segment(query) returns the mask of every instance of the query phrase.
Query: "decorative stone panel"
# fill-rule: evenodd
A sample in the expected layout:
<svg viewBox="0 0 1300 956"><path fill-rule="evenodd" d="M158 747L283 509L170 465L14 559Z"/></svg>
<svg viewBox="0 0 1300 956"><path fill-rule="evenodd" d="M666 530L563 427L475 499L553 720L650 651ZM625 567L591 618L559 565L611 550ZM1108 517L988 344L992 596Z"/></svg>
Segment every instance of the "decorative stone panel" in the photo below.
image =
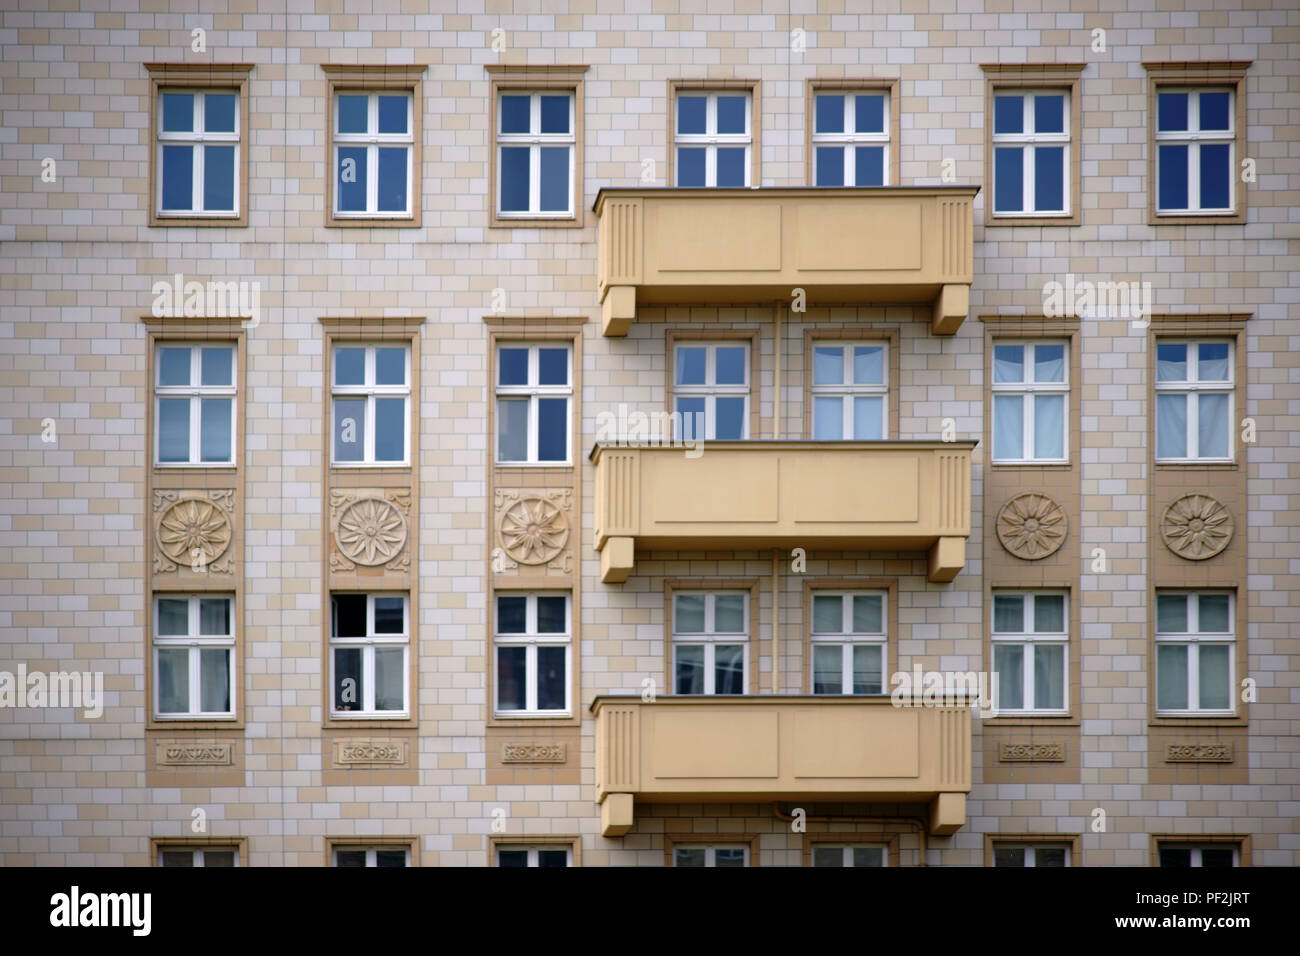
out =
<svg viewBox="0 0 1300 956"><path fill-rule="evenodd" d="M159 740L155 745L156 765L163 766L190 767L229 766L234 763L234 745L228 742Z"/></svg>
<svg viewBox="0 0 1300 956"><path fill-rule="evenodd" d="M1232 763L1234 758L1232 743L1227 741L1216 741L1207 743L1185 742L1177 742L1167 743L1165 747L1165 761L1169 763Z"/></svg>
<svg viewBox="0 0 1300 956"><path fill-rule="evenodd" d="M502 749L502 763L564 763L567 759L567 749L565 743L504 743Z"/></svg>
<svg viewBox="0 0 1300 956"><path fill-rule="evenodd" d="M1232 518L1226 507L1216 498L1205 494L1194 493L1184 495L1176 499L1166 508L1160 524L1161 537L1168 549L1180 557L1195 561L1206 560L1219 554L1227 547L1233 537L1235 526Z"/></svg>
<svg viewBox="0 0 1300 956"><path fill-rule="evenodd" d="M381 568L392 571L408 571L410 566L409 523L411 507L410 491L404 488L330 490L330 521L332 537L329 559L331 571L352 571L358 568Z"/></svg>
<svg viewBox="0 0 1300 956"><path fill-rule="evenodd" d="M1068 519L1060 504L1046 495L1037 493L1025 493L1012 498L1001 508L996 521L996 530L999 541L1010 554L1025 560L1037 560L1050 556L1063 545L1068 531Z"/></svg>
<svg viewBox="0 0 1300 956"><path fill-rule="evenodd" d="M1002 762L1064 762L1065 758L1064 745L1060 743L1033 743L999 742L998 747L998 759Z"/></svg>
<svg viewBox="0 0 1300 956"><path fill-rule="evenodd" d="M153 493L154 535L152 560L154 574L173 572L182 567L198 572L206 570L214 574L232 575L234 571L234 553L229 549L234 533L235 490L231 489L192 491L155 489Z"/></svg>
<svg viewBox="0 0 1300 956"><path fill-rule="evenodd" d="M533 567L548 566L556 572L572 573L574 561L571 530L573 526L573 494L571 489L521 489L499 488L495 490L495 519L497 547L494 551L494 570L498 573L518 569L521 565Z"/></svg>

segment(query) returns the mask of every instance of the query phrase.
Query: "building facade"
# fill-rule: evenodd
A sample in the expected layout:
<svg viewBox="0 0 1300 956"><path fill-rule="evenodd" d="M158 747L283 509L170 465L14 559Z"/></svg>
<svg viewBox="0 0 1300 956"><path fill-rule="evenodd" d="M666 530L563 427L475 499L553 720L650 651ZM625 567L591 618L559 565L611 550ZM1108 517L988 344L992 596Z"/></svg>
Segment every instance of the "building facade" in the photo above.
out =
<svg viewBox="0 0 1300 956"><path fill-rule="evenodd" d="M1295 5L1130 3L896 2L539 3L195 4L139 3L23 6L0 17L0 321L3 416L0 522L0 865L1089 865L1295 865L1299 863L1298 412Z"/></svg>

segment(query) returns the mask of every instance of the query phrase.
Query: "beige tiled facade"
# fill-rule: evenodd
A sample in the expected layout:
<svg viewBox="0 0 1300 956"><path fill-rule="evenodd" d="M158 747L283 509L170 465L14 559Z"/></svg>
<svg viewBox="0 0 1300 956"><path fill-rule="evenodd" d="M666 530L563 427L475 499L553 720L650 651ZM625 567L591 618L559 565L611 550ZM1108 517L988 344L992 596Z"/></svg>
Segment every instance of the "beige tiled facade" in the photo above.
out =
<svg viewBox="0 0 1300 956"><path fill-rule="evenodd" d="M101 671L106 700L97 720L70 709L0 707L0 865L149 865L158 846L196 843L240 847L242 866L321 865L337 845L406 846L420 866L488 866L496 845L573 846L575 864L660 866L692 838L749 848L751 864L799 866L828 834L877 835L891 864L984 865L1001 836L1070 846L1074 864L1148 866L1155 834L1234 836L1249 865L1300 865L1300 528L1300 308L1296 221L1300 16L1293 4L1144 2L1014 3L1009 0L624 3L463 0L262 4L132 0L131 4L14 3L0 18L0 671ZM1068 594L1070 707L1064 717L971 719L971 783L964 824L953 835L928 834L924 802L845 803L812 790L800 801L640 803L626 835L602 836L593 699L665 690L671 637L665 591L702 581L750 591L749 680L755 694L809 693L808 589L820 580L889 582L888 670L989 671L992 592L1001 587L1053 588ZM672 90L753 87L753 185L809 186L809 89L854 79L897 94L888 165L893 186L976 185L970 315L953 336L932 334L930 303L764 303L716 301L640 305L625 337L603 336L595 202L600 189L669 186ZM753 343L750 438L809 439L809 347L829 335L889 342L889 439L974 440L966 563L952 583L931 583L924 551L809 548L799 568L789 547L640 551L625 583L604 583L593 539L594 447L603 411L670 409L672 342L709 337ZM1168 62L1194 75L1244 67L1244 221L1189 224L1150 215L1150 84ZM240 224L156 224L151 68L185 63L205 82L246 74L246 211ZM1077 88L1077 223L991 223L986 117L989 77L1010 83L1010 64L1063 65ZM382 227L329 214L330 84L355 63L404 68L366 73L418 89L416 225ZM493 84L518 75L581 86L574 229L495 216ZM150 641L153 594L178 587L235 595L236 720L171 724L153 719ZM1255 682L1231 718L1157 718L1154 706L1154 592L1164 587L1213 587L1236 592L1236 678ZM153 468L153 345L158 336L237 345L236 465L182 471ZM329 591L364 586L410 597L410 716L365 724L329 715ZM365 471L330 466L330 339L412 343L411 467ZM1223 467L1155 464L1154 342L1199 331L1235 341L1234 462ZM523 587L572 592L572 709L567 719L533 721L493 716L492 595ZM1069 461L1062 467L991 464L991 347L1000 337L1070 342ZM493 341L569 341L573 357L571 467L495 467ZM159 569L155 524L167 493L231 492L228 570ZM377 489L405 510L407 556L383 568L335 566L334 497ZM540 567L497 561L499 513L520 493L559 503L569 534L561 556ZM1044 285L1067 278L1152 284L1151 327L1110 316L1044 318ZM1166 549L1159 524L1171 500L1186 492L1212 495L1230 512L1236 532L1221 555L1193 563ZM1025 490L1050 494L1069 524L1062 548L1043 560L1022 560L1001 545L994 526L1007 499ZM259 321L152 316L155 283L185 280L258 284ZM1170 762L1168 744L1189 744L1203 762ZM169 764L168 746L209 755Z"/></svg>

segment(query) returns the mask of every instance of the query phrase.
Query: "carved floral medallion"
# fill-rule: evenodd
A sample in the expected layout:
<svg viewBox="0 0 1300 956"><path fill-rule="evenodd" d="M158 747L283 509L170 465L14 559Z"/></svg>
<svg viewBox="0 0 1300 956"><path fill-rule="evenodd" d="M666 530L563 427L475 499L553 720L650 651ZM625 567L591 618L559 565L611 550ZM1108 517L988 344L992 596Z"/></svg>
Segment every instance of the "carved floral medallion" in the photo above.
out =
<svg viewBox="0 0 1300 956"><path fill-rule="evenodd" d="M996 520L996 531L1002 546L1014 556L1027 560L1038 560L1049 556L1057 551L1065 541L1068 525L1067 516L1059 504L1048 496L1035 493L1025 493L1012 498L1001 509Z"/></svg>
<svg viewBox="0 0 1300 956"><path fill-rule="evenodd" d="M230 557L222 561L233 538L231 515L233 508L233 490L209 491L205 497L183 492L159 490L155 492L154 509L156 514L154 568L157 573L175 571L179 565L196 571L208 569L217 573L232 573Z"/></svg>
<svg viewBox="0 0 1300 956"><path fill-rule="evenodd" d="M330 555L330 567L337 571L353 570L356 566L371 567L387 566L389 570L399 571L409 569L408 535L409 492L398 489L385 490L360 490L353 492L331 491L331 508L334 536L334 548Z"/></svg>
<svg viewBox="0 0 1300 956"><path fill-rule="evenodd" d="M570 525L565 505L569 492L541 495L524 495L516 497L508 505L498 492L498 509L501 513L498 523L498 530L502 545L508 558L523 565L541 565L550 562L563 552L569 538Z"/></svg>
<svg viewBox="0 0 1300 956"><path fill-rule="evenodd" d="M1234 522L1226 507L1216 499L1208 495L1192 493L1176 498L1165 511L1160 526L1161 536L1166 546L1176 555L1191 560L1204 560L1215 556L1226 548L1234 533Z"/></svg>

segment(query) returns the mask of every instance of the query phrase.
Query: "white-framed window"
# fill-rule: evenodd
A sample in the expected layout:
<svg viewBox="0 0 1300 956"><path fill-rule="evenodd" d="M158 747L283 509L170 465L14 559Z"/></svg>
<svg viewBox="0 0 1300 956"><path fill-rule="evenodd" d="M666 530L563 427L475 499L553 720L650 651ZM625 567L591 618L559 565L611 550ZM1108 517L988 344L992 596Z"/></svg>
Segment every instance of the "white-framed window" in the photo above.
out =
<svg viewBox="0 0 1300 956"><path fill-rule="evenodd" d="M240 92L236 89L163 88L158 94L156 198L158 216L238 218L240 193Z"/></svg>
<svg viewBox="0 0 1300 956"><path fill-rule="evenodd" d="M714 844L687 844L673 846L673 867L744 867L749 865L749 847L744 845Z"/></svg>
<svg viewBox="0 0 1300 956"><path fill-rule="evenodd" d="M331 596L331 717L405 717L408 713L409 633L409 599L403 594L334 592Z"/></svg>
<svg viewBox="0 0 1300 956"><path fill-rule="evenodd" d="M575 91L551 89L533 92L509 90L499 92L497 108L497 138L498 216L502 218L553 218L574 216L574 181L576 156Z"/></svg>
<svg viewBox="0 0 1300 956"><path fill-rule="evenodd" d="M414 152L413 93L395 90L369 91L350 90L336 91L334 107L334 216L338 218L408 218L412 216L412 191Z"/></svg>
<svg viewBox="0 0 1300 956"><path fill-rule="evenodd" d="M1063 462L1068 460L1068 414L1069 378L1068 343L1061 341L1015 342L996 340L992 348L992 408L993 458L994 462Z"/></svg>
<svg viewBox="0 0 1300 956"><path fill-rule="evenodd" d="M888 853L885 845L855 843L838 845L834 844L816 844L812 846L811 857L812 867L884 867L888 865Z"/></svg>
<svg viewBox="0 0 1300 956"><path fill-rule="evenodd" d="M814 186L879 186L888 184L890 111L888 90L857 91L837 90L814 91L813 143Z"/></svg>
<svg viewBox="0 0 1300 956"><path fill-rule="evenodd" d="M501 845L496 848L496 866L501 867L537 867L564 868L573 866L571 847L562 845L516 846Z"/></svg>
<svg viewBox="0 0 1300 956"><path fill-rule="evenodd" d="M684 440L739 440L748 438L750 389L749 380L749 344L737 341L713 343L696 342L680 343L675 346L674 411L679 414ZM703 422L703 435L699 432Z"/></svg>
<svg viewBox="0 0 1300 956"><path fill-rule="evenodd" d="M167 341L157 343L155 381L155 465L231 465L235 464L236 408L236 349L234 343L190 344Z"/></svg>
<svg viewBox="0 0 1300 956"><path fill-rule="evenodd" d="M1232 430L1234 395L1233 344L1228 341L1186 341L1158 339L1156 343L1156 460L1161 461L1231 461L1233 454Z"/></svg>
<svg viewBox="0 0 1300 956"><path fill-rule="evenodd" d="M1070 93L1064 90L1038 91L998 90L993 96L993 214L1019 217L1036 216L1059 217L1069 215L1070 123Z"/></svg>
<svg viewBox="0 0 1300 956"><path fill-rule="evenodd" d="M1235 616L1233 594L1225 591L1188 591L1184 592L1158 592L1156 596L1156 660L1157 712L1161 714L1200 714L1233 715Z"/></svg>
<svg viewBox="0 0 1300 956"><path fill-rule="evenodd" d="M363 867L386 867L397 868L410 866L410 847L392 846L377 846L367 847L348 845L335 847L333 851L333 866L338 867L358 868Z"/></svg>
<svg viewBox="0 0 1300 956"><path fill-rule="evenodd" d="M333 406L331 460L334 465L404 465L409 463L409 416L411 387L410 350L406 344L349 344L335 344L333 351L331 394Z"/></svg>
<svg viewBox="0 0 1300 956"><path fill-rule="evenodd" d="M673 594L673 646L674 694L746 694L748 667L748 595L744 592L709 592L679 591Z"/></svg>
<svg viewBox="0 0 1300 956"><path fill-rule="evenodd" d="M844 343L818 342L814 345L812 393L813 409L813 438L819 440L881 440L888 436L888 345L882 341Z"/></svg>
<svg viewBox="0 0 1300 956"><path fill-rule="evenodd" d="M240 867L238 847L232 846L218 846L203 848L159 845L157 852L157 865L163 867Z"/></svg>
<svg viewBox="0 0 1300 956"><path fill-rule="evenodd" d="M564 342L554 341L536 344L502 343L497 347L496 399L496 459L498 464L536 464L557 465L569 463L573 387L572 382L572 347Z"/></svg>
<svg viewBox="0 0 1300 956"><path fill-rule="evenodd" d="M994 867L1066 867L1070 865L1070 847L1066 845L1005 843L995 843L993 849Z"/></svg>
<svg viewBox="0 0 1300 956"><path fill-rule="evenodd" d="M1064 593L1035 591L1017 592L996 591L992 601L992 639L994 668L998 681L996 708L999 713L1065 714L1068 709L1068 630L1067 597Z"/></svg>
<svg viewBox="0 0 1300 956"><path fill-rule="evenodd" d="M675 161L675 185L679 187L749 187L752 138L751 123L751 93L743 90L710 92L693 90L679 90L676 95Z"/></svg>
<svg viewBox="0 0 1300 956"><path fill-rule="evenodd" d="M548 593L498 592L495 599L494 635L496 688L495 710L498 716L567 716L571 711L571 679L570 656L572 628L571 594L558 592Z"/></svg>
<svg viewBox="0 0 1300 956"><path fill-rule="evenodd" d="M235 637L234 598L228 595L198 595L167 594L155 596L154 604L154 715L161 719L176 718L199 719L233 717L235 704Z"/></svg>
<svg viewBox="0 0 1300 956"><path fill-rule="evenodd" d="M1240 844L1225 842L1202 844L1175 842L1158 842L1157 846L1159 866L1163 868L1185 868L1194 867L1217 868L1230 868L1240 866Z"/></svg>
<svg viewBox="0 0 1300 956"><path fill-rule="evenodd" d="M865 592L815 592L812 596L812 686L814 694L884 694L887 659L887 591Z"/></svg>
<svg viewBox="0 0 1300 956"><path fill-rule="evenodd" d="M1235 130L1234 90L1227 88L1165 87L1157 90L1156 143L1157 211L1161 213L1212 214L1234 212Z"/></svg>

